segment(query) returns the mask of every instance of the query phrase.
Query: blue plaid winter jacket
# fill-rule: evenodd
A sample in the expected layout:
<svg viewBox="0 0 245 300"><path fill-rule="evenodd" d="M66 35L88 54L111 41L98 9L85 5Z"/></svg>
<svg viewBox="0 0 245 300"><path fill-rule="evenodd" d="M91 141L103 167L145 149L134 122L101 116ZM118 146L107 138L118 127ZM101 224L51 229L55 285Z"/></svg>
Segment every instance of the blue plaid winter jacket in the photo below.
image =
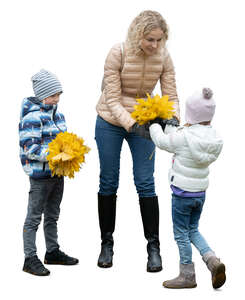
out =
<svg viewBox="0 0 245 300"><path fill-rule="evenodd" d="M64 116L57 111L57 105L46 105L41 102L35 97L24 98L22 103L19 127L20 147L20 158L24 170L30 177L37 178L44 178L51 177L51 172L48 165L47 159L48 151L47 153L48 145L56 136L59 132L63 132L67 130Z"/></svg>

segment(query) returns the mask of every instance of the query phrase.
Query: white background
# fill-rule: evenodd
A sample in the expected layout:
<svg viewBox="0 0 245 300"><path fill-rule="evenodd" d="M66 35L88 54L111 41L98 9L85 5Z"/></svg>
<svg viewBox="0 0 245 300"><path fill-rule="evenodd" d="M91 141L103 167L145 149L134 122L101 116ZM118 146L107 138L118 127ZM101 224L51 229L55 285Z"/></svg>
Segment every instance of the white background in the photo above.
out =
<svg viewBox="0 0 245 300"><path fill-rule="evenodd" d="M245 21L242 1L158 0L111 1L51 0L47 1L7 0L0 3L1 52L0 61L1 110L1 215L0 219L1 245L1 299L8 299L109 299L229 299L237 293L239 300L244 292L244 185L244 68L244 35ZM170 28L168 47L175 65L178 94L181 104L181 116L184 123L184 100L197 88L208 86L213 89L217 105L217 111L213 124L224 138L224 147L219 159L211 168L210 181L206 202L199 227L212 248L227 266L227 283L218 291L212 290L210 275L197 251L193 248L193 260L196 266L198 288L190 290L167 290L162 287L163 280L172 278L178 274L178 250L173 238L171 219L170 191L167 180L167 174L172 155L157 150L155 179L160 206L160 236L164 271L154 274L146 273L147 255L137 196L133 182L131 155L125 142L121 157L121 168L116 227L114 265L112 269L101 269L96 266L100 247L100 237L97 213L97 200L99 165L94 133L96 115L95 106L98 101L105 57L112 45L125 39L128 27L133 18L145 9L157 10L165 17ZM21 101L26 96L32 96L30 77L43 67L57 74L63 85L64 91L58 108L65 114L69 130L83 137L92 150L86 157L86 163L73 180L66 180L59 224L59 239L62 250L80 259L80 264L74 267L50 266L51 275L45 278L35 277L21 271L24 260L22 240L22 230L26 212L29 181L22 169L18 155L18 124ZM41 224L37 235L38 255L43 260L45 248Z"/></svg>

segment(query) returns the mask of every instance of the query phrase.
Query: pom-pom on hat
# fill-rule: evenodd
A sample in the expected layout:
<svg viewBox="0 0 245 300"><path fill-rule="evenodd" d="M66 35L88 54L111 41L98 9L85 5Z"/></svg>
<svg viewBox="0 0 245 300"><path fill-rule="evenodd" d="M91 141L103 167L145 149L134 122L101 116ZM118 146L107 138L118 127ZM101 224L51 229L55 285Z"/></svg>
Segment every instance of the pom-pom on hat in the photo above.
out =
<svg viewBox="0 0 245 300"><path fill-rule="evenodd" d="M211 89L207 88L203 88L201 91L197 91L191 96L187 99L186 103L185 118L187 123L191 124L195 124L207 121L211 121L214 115L215 111L216 104L213 98L213 93Z"/></svg>
<svg viewBox="0 0 245 300"><path fill-rule="evenodd" d="M52 73L46 70L42 69L40 71L31 78L34 92L35 96L41 101L44 99L57 93L61 93L62 91L62 87L60 82L56 76Z"/></svg>

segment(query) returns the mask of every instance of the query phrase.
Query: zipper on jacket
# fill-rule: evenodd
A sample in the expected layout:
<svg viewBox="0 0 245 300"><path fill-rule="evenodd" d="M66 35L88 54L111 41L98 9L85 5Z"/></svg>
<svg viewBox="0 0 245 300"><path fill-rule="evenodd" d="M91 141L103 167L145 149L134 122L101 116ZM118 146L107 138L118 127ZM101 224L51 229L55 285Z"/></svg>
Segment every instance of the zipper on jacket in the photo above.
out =
<svg viewBox="0 0 245 300"><path fill-rule="evenodd" d="M57 110L57 107L55 111L53 108L53 111L51 115L52 115L52 119L51 119L57 128L60 132L64 132L65 131L61 130L54 120L54 116Z"/></svg>
<svg viewBox="0 0 245 300"><path fill-rule="evenodd" d="M145 69L146 61L146 57L144 53L143 67L142 74L140 89L138 94L141 95L143 95L143 89L142 91L143 87L145 74Z"/></svg>
<svg viewBox="0 0 245 300"><path fill-rule="evenodd" d="M43 173L45 170L46 162L44 162L43 165Z"/></svg>

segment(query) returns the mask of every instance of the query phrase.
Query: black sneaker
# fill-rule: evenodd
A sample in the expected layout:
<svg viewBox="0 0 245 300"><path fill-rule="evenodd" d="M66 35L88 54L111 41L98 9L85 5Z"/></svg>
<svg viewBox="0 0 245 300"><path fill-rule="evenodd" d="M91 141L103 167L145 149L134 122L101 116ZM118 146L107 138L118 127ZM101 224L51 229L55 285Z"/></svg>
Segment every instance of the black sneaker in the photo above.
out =
<svg viewBox="0 0 245 300"><path fill-rule="evenodd" d="M51 252L46 252L44 262L46 264L64 265L73 265L78 264L79 260L75 258L71 257L67 255L63 252L58 249L56 249Z"/></svg>
<svg viewBox="0 0 245 300"><path fill-rule="evenodd" d="M41 276L48 276L50 273L50 271L44 267L44 266L40 260L39 260L37 256L33 256L33 257L26 258L24 262L23 271L27 272L34 275Z"/></svg>

